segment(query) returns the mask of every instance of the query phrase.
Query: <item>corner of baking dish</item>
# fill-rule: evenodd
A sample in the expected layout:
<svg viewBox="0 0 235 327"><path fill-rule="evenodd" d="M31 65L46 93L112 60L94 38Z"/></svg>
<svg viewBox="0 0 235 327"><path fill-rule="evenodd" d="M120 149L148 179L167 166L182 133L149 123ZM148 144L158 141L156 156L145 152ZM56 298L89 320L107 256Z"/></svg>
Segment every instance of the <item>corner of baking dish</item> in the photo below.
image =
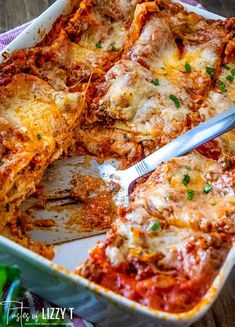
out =
<svg viewBox="0 0 235 327"><path fill-rule="evenodd" d="M25 48L31 47L40 42L51 29L53 24L56 20L59 17L70 12L78 1L76 0L58 0L39 16L31 22L32 23L6 47L0 52L0 64L8 59L10 55L11 55L16 51L20 49Z"/></svg>

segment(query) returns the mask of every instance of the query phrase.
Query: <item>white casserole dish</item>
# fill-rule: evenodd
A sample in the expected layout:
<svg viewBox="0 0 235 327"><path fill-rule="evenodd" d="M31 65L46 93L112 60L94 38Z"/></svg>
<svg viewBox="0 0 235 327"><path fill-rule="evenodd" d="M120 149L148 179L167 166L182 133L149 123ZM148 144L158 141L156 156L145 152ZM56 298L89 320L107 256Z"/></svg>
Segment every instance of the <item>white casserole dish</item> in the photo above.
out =
<svg viewBox="0 0 235 327"><path fill-rule="evenodd" d="M23 284L28 287L31 291L39 295L57 305L69 308L74 308L74 313L89 321L97 323L102 326L119 326L126 327L155 326L163 327L167 326L172 327L176 326L187 327L202 317L207 311L217 297L223 285L232 269L235 262L235 245L230 251L224 264L209 290L205 296L198 305L188 312L179 314L174 314L166 313L151 309L127 299L101 287L96 284L76 275L71 272L87 257L89 249L95 244L97 240L104 238L103 235L66 243L56 247L56 254L53 263L11 241L4 237L0 236L0 263L13 264L17 264L21 267ZM43 37L51 28L54 21L61 15L71 11L75 1L67 0L57 0L54 4L31 24L28 28L0 53L0 64L4 59L2 53L12 54L16 50L32 46L39 42ZM199 14L209 19L223 19L222 17L191 6L182 4L189 10Z"/></svg>

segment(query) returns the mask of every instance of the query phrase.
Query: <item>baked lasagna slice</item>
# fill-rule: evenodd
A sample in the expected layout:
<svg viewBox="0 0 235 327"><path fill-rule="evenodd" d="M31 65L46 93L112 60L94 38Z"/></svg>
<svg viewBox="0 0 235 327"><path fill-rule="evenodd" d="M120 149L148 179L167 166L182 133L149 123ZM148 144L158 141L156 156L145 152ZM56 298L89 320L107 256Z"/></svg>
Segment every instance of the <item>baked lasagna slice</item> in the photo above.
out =
<svg viewBox="0 0 235 327"><path fill-rule="evenodd" d="M58 54L58 59L61 64L69 67L68 71L70 75L68 83L70 85L74 83L74 79L78 81L79 77L85 79L89 78L94 79L100 78L120 57L123 51L127 39L128 29L132 21L133 13L136 4L134 0L131 4L123 2L116 1L114 10L114 3L101 3L100 1L82 0L77 10L69 16L69 18L52 43L49 43L55 51L55 55ZM44 43L44 46L48 44L47 38Z"/></svg>
<svg viewBox="0 0 235 327"><path fill-rule="evenodd" d="M104 75L106 70L112 65L112 61L110 60L110 56L116 57L116 55L107 53L98 49L91 49L79 46L77 43L71 42L66 34L61 32L61 35L48 46L42 46L29 49L18 50L13 56L13 57L0 67L0 85L7 85L15 74L23 73L36 76L42 79L48 83L56 90L68 90L72 92L81 90L83 85Z"/></svg>
<svg viewBox="0 0 235 327"><path fill-rule="evenodd" d="M24 73L34 75L46 81L56 90L63 90L68 89L72 91L80 90L82 84L95 80L103 76L107 71L120 57L124 47L127 37L128 28L132 21L129 15L131 8L125 14L120 15L116 12L111 12L109 6L102 6L98 3L92 3L91 1L83 0L70 15L60 17L55 23L51 31L41 43L34 48L19 50L4 64L0 68L0 85L6 85L16 73ZM134 3L130 7L134 7Z"/></svg>
<svg viewBox="0 0 235 327"><path fill-rule="evenodd" d="M73 129L78 120L83 108L83 96L79 93L66 93L62 91L56 91L48 84L35 76L23 74L16 74L8 85L0 88L0 203L1 213L0 228L2 228L14 213L19 204L29 195L35 191L35 187L40 180L48 164L52 162L71 146L74 135Z"/></svg>
<svg viewBox="0 0 235 327"><path fill-rule="evenodd" d="M194 109L195 103L185 89L180 87L165 76L160 76L157 78L147 69L136 62L129 60L120 60L111 68L105 76L105 81L98 86L96 91L97 95L94 99L88 110L85 121L79 134L81 139L80 141L89 151L97 155L96 148L92 147L92 143L86 141L90 136L91 130L95 130L94 134L98 135L94 139L93 143L99 144L99 149L106 151L104 129L108 134L112 133L113 142L117 150L116 154L121 155L118 149L118 143L124 139L126 145L132 144L132 151L128 154L126 159L137 157L136 154L140 152L138 144L142 144L142 154L147 154L155 149L164 145L189 129L198 121L198 114ZM116 133L123 136L116 137Z"/></svg>
<svg viewBox="0 0 235 327"><path fill-rule="evenodd" d="M195 95L205 95L220 71L221 62L226 43L231 36L234 25L234 21L219 21L207 20L195 13L189 12L179 4L172 4L167 1L159 1L157 6L154 2L145 2L137 5L133 22L131 26L128 40L125 49L125 55L130 59L139 63L150 70L156 75L164 76L166 75L180 85L184 87Z"/></svg>
<svg viewBox="0 0 235 327"><path fill-rule="evenodd" d="M77 272L81 275L113 291L138 302L156 309L172 312L186 312L196 305L207 291L216 275L228 252L235 232L235 205L234 168L227 170L218 163L195 152L180 158L174 159L161 165L146 181L139 184L131 195L130 204L126 207L119 209L119 217L108 234L106 240L98 243L91 251L89 257Z"/></svg>
<svg viewBox="0 0 235 327"><path fill-rule="evenodd" d="M209 288L228 252L231 244L218 233L205 234L190 228L180 228L163 224L159 225L158 221L149 219L144 215L138 218L144 218L141 224L132 220L129 214L116 221L112 231L107 234L106 241L98 243L90 252L90 256L77 270L78 274L132 300L136 301L149 307L163 311L174 312L184 312L193 308L201 299Z"/></svg>
<svg viewBox="0 0 235 327"><path fill-rule="evenodd" d="M180 4L172 4L166 1L156 1L137 4L127 38L122 56L108 71L95 85L94 97L89 104L88 110L81 128L78 132L79 144L90 153L99 156L114 155L125 159L126 164L122 164L122 168L129 165L169 142L181 134L203 121L200 111L204 99L219 81L223 58L227 42L233 37L234 20L218 21L210 21L193 13L188 13Z"/></svg>
<svg viewBox="0 0 235 327"><path fill-rule="evenodd" d="M137 186L132 196L132 201L128 209L131 217L138 219L140 211L153 219L159 219L177 227L188 227L203 231L208 233L214 231L234 235L235 231L235 160L232 162L219 162L208 158L196 152L193 152L180 158L173 159L162 165L143 183Z"/></svg>

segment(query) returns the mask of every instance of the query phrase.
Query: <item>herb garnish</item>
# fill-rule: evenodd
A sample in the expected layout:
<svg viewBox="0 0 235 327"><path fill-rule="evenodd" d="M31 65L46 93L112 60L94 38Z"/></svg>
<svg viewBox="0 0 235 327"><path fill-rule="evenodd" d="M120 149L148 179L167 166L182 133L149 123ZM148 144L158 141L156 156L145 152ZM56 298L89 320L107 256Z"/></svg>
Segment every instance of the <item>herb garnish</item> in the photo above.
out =
<svg viewBox="0 0 235 327"><path fill-rule="evenodd" d="M206 67L206 71L208 75L209 75L212 80L214 79L214 74L213 73L214 69L210 67Z"/></svg>
<svg viewBox="0 0 235 327"><path fill-rule="evenodd" d="M182 182L186 187L189 183L190 181L190 176L187 174L186 173L183 177Z"/></svg>
<svg viewBox="0 0 235 327"><path fill-rule="evenodd" d="M102 48L101 41L98 41L96 44L96 48L101 49Z"/></svg>
<svg viewBox="0 0 235 327"><path fill-rule="evenodd" d="M226 65L228 64L223 64L222 67L227 70L230 70L231 69L230 66Z"/></svg>
<svg viewBox="0 0 235 327"><path fill-rule="evenodd" d="M181 106L180 101L175 95L170 95L169 97L175 104L176 108L180 108L180 104Z"/></svg>
<svg viewBox="0 0 235 327"><path fill-rule="evenodd" d="M230 81L231 83L234 79L234 76L230 75L229 74L226 78L226 80Z"/></svg>
<svg viewBox="0 0 235 327"><path fill-rule="evenodd" d="M153 79L152 78L151 82L153 85L158 86L160 85L159 79L157 78Z"/></svg>
<svg viewBox="0 0 235 327"><path fill-rule="evenodd" d="M212 190L212 186L209 184L208 184L204 186L203 191L204 194L207 194Z"/></svg>
<svg viewBox="0 0 235 327"><path fill-rule="evenodd" d="M220 88L222 92L227 92L227 89L225 83L221 81L218 82L218 87Z"/></svg>
<svg viewBox="0 0 235 327"><path fill-rule="evenodd" d="M189 200L192 200L195 194L195 191L190 189L189 191L188 189L188 196L187 196Z"/></svg>
<svg viewBox="0 0 235 327"><path fill-rule="evenodd" d="M188 62L187 64L186 62L185 67L186 72L189 72L187 73L191 72L191 66Z"/></svg>
<svg viewBox="0 0 235 327"><path fill-rule="evenodd" d="M154 232L158 230L161 226L161 222L157 220L158 221L155 221L151 227L151 230Z"/></svg>

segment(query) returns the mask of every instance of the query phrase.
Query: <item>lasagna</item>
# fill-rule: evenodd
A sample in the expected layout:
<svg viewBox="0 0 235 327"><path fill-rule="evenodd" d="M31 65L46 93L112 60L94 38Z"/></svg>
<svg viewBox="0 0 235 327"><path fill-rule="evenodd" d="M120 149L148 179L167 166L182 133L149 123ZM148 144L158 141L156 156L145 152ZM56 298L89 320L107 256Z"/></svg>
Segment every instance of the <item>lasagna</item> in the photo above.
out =
<svg viewBox="0 0 235 327"><path fill-rule="evenodd" d="M0 203L1 213L0 227L4 226L14 214L14 211L25 198L28 195L35 191L35 186L39 183L48 164L59 157L68 147L71 143L73 136L72 130L79 116L79 113L82 108L81 94L61 91L55 91L49 84L35 76L21 73L14 75L10 83L0 89L0 110L1 114L0 123L0 136L1 144L0 161L1 165L0 170Z"/></svg>
<svg viewBox="0 0 235 327"><path fill-rule="evenodd" d="M120 159L120 168L128 167L202 122L235 105L235 20L231 18L224 20L208 20L194 13L188 12L179 4L166 0L144 1L127 1L83 0L77 1L71 13L60 17L44 40L34 48L19 50L4 63L0 65L0 206L2 213L0 223L0 230L15 217L23 200L35 191L48 165L61 156L71 154L78 155L87 154L103 159L112 157ZM178 313L190 310L200 301L210 287L234 241L235 229L235 131L230 131L180 158L175 158L161 165L148 177L138 182L130 197L129 206L118 208L118 217L104 241L98 243L91 251L88 259L77 269L77 273L119 294L147 306L164 311ZM81 181L77 180L70 194L73 198L81 199ZM90 224L96 224L97 201L88 205L94 209ZM113 220L111 216L104 209L105 221ZM115 215L111 201L106 201L112 209L110 214Z"/></svg>

